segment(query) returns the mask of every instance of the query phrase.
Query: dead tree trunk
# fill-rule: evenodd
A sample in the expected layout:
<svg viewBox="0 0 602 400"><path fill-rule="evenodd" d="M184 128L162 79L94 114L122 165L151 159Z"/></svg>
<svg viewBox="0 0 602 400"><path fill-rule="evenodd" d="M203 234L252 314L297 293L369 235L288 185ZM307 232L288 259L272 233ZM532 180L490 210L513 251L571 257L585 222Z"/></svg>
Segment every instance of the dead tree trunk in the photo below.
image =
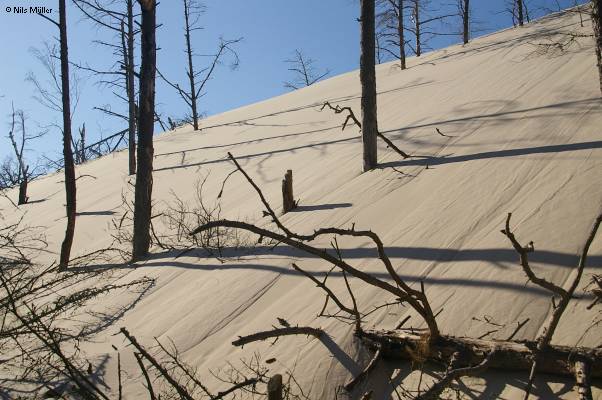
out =
<svg viewBox="0 0 602 400"><path fill-rule="evenodd" d="M287 170L287 171L282 182L283 206L283 212L286 213L292 210L296 207L293 194L293 179L292 170Z"/></svg>
<svg viewBox="0 0 602 400"><path fill-rule="evenodd" d="M464 355L456 367L462 367L480 364L491 350L496 349L496 353L490 363L488 368L517 371L530 371L532 362L533 352L538 342L530 341L521 342L515 341L487 340L441 335L438 339L431 341L427 354L420 354L421 349L425 349L423 335L399 330L393 331L365 330L360 334L363 341L371 346L379 346L384 358L412 360L421 355L426 360L447 364L455 352L460 352ZM571 361L578 357L584 356L591 360L591 372L590 377L597 378L602 377L602 349L598 349L550 345L541 354L541 364L539 372L556 375L573 376Z"/></svg>
<svg viewBox="0 0 602 400"><path fill-rule="evenodd" d="M362 90L361 104L362 118L363 163L363 171L366 172L376 167L377 163L377 135L378 131L377 118L376 82L375 67L375 0L361 0L361 46L360 69L360 78Z"/></svg>
<svg viewBox="0 0 602 400"><path fill-rule="evenodd" d="M18 205L22 205L27 203L28 199L27 193L28 179L27 173L27 169L26 167L25 172L25 173L19 185L18 204Z"/></svg>
<svg viewBox="0 0 602 400"><path fill-rule="evenodd" d="M282 375L278 374L271 377L268 382L267 387L268 396L268 400L282 400L283 398Z"/></svg>
<svg viewBox="0 0 602 400"><path fill-rule="evenodd" d="M127 45L126 84L128 103L128 108L129 158L129 175L134 175L136 172L136 111L135 84L134 43L133 0L127 0Z"/></svg>
<svg viewBox="0 0 602 400"><path fill-rule="evenodd" d="M415 40L416 38L415 47L415 51L416 57L421 57L421 35L420 12L420 5L419 0L414 0L414 8L413 12L414 20L415 28L414 26L415 32Z"/></svg>
<svg viewBox="0 0 602 400"><path fill-rule="evenodd" d="M584 357L577 357L577 358L573 366L577 388L578 396L578 400L592 400L593 396L592 395L590 378L591 374L591 362L588 358Z"/></svg>
<svg viewBox="0 0 602 400"><path fill-rule="evenodd" d="M518 20L519 26L523 26L524 25L523 6L523 0L516 0L517 10L518 16Z"/></svg>
<svg viewBox="0 0 602 400"><path fill-rule="evenodd" d="M595 50L597 59L597 63L599 76L600 89L602 93L602 23L601 16L602 4L602 0L592 0L591 3L592 10L591 11L592 25L594 33L595 43Z"/></svg>
<svg viewBox="0 0 602 400"><path fill-rule="evenodd" d="M463 43L466 44L469 42L470 36L470 22L469 1L471 0L463 0L462 7L463 5L462 10L463 16L462 14L463 22Z"/></svg>
<svg viewBox="0 0 602 400"><path fill-rule="evenodd" d="M132 255L134 261L139 260L148 254L151 240L150 232L151 216L151 201L153 181L152 175L153 167L153 139L155 96L156 50L155 32L156 28L156 0L138 0L141 7L141 61L138 135L137 164L135 192L134 220L133 249Z"/></svg>
<svg viewBox="0 0 602 400"><path fill-rule="evenodd" d="M66 199L66 208L67 224L64 241L62 242L59 265L59 270L66 270L69 263L75 228L76 210L76 186L74 160L71 145L72 138L71 127L70 102L69 67L68 53L67 32L66 9L65 0L59 0L59 20L60 42L61 81L62 101L63 127L63 148L64 164Z"/></svg>
<svg viewBox="0 0 602 400"><path fill-rule="evenodd" d="M404 8L403 0L398 0L398 4L397 27L399 42L399 48L400 66L402 70L406 69L406 60L405 45L404 22L404 15L403 6Z"/></svg>
<svg viewBox="0 0 602 400"><path fill-rule="evenodd" d="M19 185L18 205L27 204L27 199L28 167L25 164L24 156L25 144L27 140L25 122L25 115L22 109L15 111L13 105L12 114L12 120L11 129L8 135L12 145L18 165L17 177L16 181ZM20 147L18 146L16 136L16 124L15 119L16 115L20 119L21 131L21 140Z"/></svg>
<svg viewBox="0 0 602 400"><path fill-rule="evenodd" d="M195 131L199 129L198 121L197 100L197 93L196 89L194 68L192 56L193 56L193 52L191 44L191 27L190 23L189 0L183 0L184 5L185 27L186 51L187 52L188 68L187 74L189 79L190 89L190 100L192 123Z"/></svg>

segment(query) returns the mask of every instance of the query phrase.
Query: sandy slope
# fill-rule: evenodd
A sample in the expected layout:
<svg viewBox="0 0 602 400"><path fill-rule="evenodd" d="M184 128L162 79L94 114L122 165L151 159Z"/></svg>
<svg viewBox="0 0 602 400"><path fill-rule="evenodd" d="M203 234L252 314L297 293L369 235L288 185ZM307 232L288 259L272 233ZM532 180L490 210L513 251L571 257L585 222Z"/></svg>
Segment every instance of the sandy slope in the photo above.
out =
<svg viewBox="0 0 602 400"><path fill-rule="evenodd" d="M378 151L382 168L361 175L361 148L356 127L340 132L341 117L318 109L323 100L351 106L359 114L359 82L357 70L301 90L206 119L202 134L185 129L157 136L155 153L154 196L159 202L171 199L171 191L191 201L195 181L210 172L205 192L210 203L216 197L223 179L234 167L224 159L227 151L233 152L275 205L280 205L280 181L286 169L294 170L295 194L303 207L282 218L291 228L303 233L322 226L367 227L380 234L402 277L415 284L422 279L444 333L478 337L492 328L472 318L487 315L506 327L491 336L504 339L514 328L517 320L531 319L519 336L524 339L535 338L550 306L549 295L527 281L506 238L500 233L506 213L512 212L519 241L535 241L533 260L537 272L560 284L572 278L580 248L602 203L602 142L599 128L602 116L593 51L589 38L563 55L535 56L532 43L543 42L542 34L553 30L591 29L579 27L578 16L567 14L541 20L523 28L506 31L409 60L409 70L401 71L391 63L377 67L379 128L407 152L428 157L403 160L383 146ZM186 359L205 372L259 352L263 358L278 358L271 368L274 373L295 368L295 376L312 398L334 398L336 386L360 370L366 356L351 336L351 328L336 321L316 318L323 301L322 292L290 269L290 255L310 271L325 271L329 266L281 247L271 252L256 250L242 260L233 259L224 264L213 258L157 256L128 273L132 277L146 275L157 277L157 286L107 332L124 325L148 345L154 336L173 339ZM93 175L78 180L78 209L84 214L78 217L74 250L79 255L110 243L108 222L118 215L122 191L127 189L127 153L121 152L78 167L78 175ZM61 176L56 174L30 184L33 203L25 207L28 222L46 226L52 249L58 250L65 226ZM229 343L239 335L269 328L280 316L294 324L320 326L329 332L332 340L325 343L305 338L288 338L238 349ZM572 302L554 339L557 344L600 346L601 326L580 337L596 314L585 310L588 299ZM238 174L229 179L222 202L225 216L260 222L260 200ZM488 374L485 380L465 380L478 398L518 398L525 374ZM340 241L344 256L365 270L383 275L383 266L373 260L374 252L365 242ZM551 377L537 385L540 398L571 397L572 383ZM406 308L388 308L372 314L370 324L389 329L411 312ZM365 310L391 299L386 295L352 280L359 302ZM127 398L138 398L145 394L132 358L125 352L125 364L132 372L127 380ZM384 362L371 381L382 398L389 392L387 379L398 372ZM602 238L598 237L591 249L590 267L583 281L602 267ZM120 338L102 336L92 350L99 354L112 353L109 342L124 347ZM408 366L398 374L408 389L415 389L416 381ZM105 379L114 382L114 359L108 362ZM341 275L329 279L334 288L344 293ZM452 138L438 136L436 127ZM420 327L416 315L409 322Z"/></svg>

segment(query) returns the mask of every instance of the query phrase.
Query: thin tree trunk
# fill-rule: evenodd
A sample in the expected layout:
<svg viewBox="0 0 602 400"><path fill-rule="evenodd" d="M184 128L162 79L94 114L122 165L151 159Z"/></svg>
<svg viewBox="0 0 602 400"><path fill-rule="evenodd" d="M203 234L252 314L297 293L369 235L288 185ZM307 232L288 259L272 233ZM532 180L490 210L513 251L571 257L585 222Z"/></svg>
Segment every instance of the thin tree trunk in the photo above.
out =
<svg viewBox="0 0 602 400"><path fill-rule="evenodd" d="M592 25L594 33L595 43L595 50L597 59L597 63L599 76L600 89L602 93L602 25L601 16L602 4L602 0L592 0Z"/></svg>
<svg viewBox="0 0 602 400"><path fill-rule="evenodd" d="M64 241L62 243L59 264L59 271L66 270L69 263L75 228L76 210L76 190L75 171L73 155L71 145L72 137L71 126L70 103L69 66L68 55L67 28L66 9L65 0L59 0L59 19L60 41L61 84L62 96L63 132L63 148L64 164L66 199L66 209L67 223Z"/></svg>
<svg viewBox="0 0 602 400"><path fill-rule="evenodd" d="M195 78L193 62L192 55L192 51L190 30L189 11L189 0L183 0L184 4L185 22L185 33L186 45L188 61L188 69L187 73L189 78L190 86L190 99L193 127L195 131L199 129L198 120L197 101L197 97L195 83Z"/></svg>
<svg viewBox="0 0 602 400"><path fill-rule="evenodd" d="M148 254L150 246L151 202L153 181L152 177L153 165L153 140L155 93L156 56L156 42L155 38L156 20L156 5L155 0L139 0L141 7L141 61L140 84L139 114L138 133L137 166L135 192L134 221L133 250L133 261L139 260Z"/></svg>
<svg viewBox="0 0 602 400"><path fill-rule="evenodd" d="M469 42L470 36L470 31L469 20L470 16L469 9L469 0L464 0L463 9L463 43L466 44Z"/></svg>
<svg viewBox="0 0 602 400"><path fill-rule="evenodd" d="M419 0L415 0L414 16L415 18L415 27L416 45L415 52L417 57L421 57L421 33L420 28L421 30L420 21L420 9Z"/></svg>
<svg viewBox="0 0 602 400"><path fill-rule="evenodd" d="M360 78L362 90L361 104L362 118L363 163L363 170L368 171L376 167L377 163L377 131L378 133L377 116L376 82L375 67L375 0L361 0L361 46L360 69Z"/></svg>
<svg viewBox="0 0 602 400"><path fill-rule="evenodd" d="M403 1L404 0L398 0L398 22L397 26L399 41L399 48L400 66L402 70L406 69L406 57L405 48L404 25Z"/></svg>
<svg viewBox="0 0 602 400"><path fill-rule="evenodd" d="M27 174L26 172L25 174L21 179L21 181L19 185L18 204L18 205L22 205L27 203L28 199L27 194L28 179Z"/></svg>
<svg viewBox="0 0 602 400"><path fill-rule="evenodd" d="M519 26L523 26L524 25L523 6L523 0L517 0L518 16L518 20Z"/></svg>
<svg viewBox="0 0 602 400"><path fill-rule="evenodd" d="M127 69L126 73L127 91L129 113L128 116L129 150L129 175L134 175L136 172L136 110L135 87L135 81L134 48L133 0L127 0Z"/></svg>
<svg viewBox="0 0 602 400"><path fill-rule="evenodd" d="M26 138L25 119L23 111L17 113L20 119L21 131L21 142L20 151L15 138L15 112L13 106L12 119L12 127L9 133L9 137L19 165L18 168L17 181L19 184L18 205L26 204L27 200L28 169L25 165L24 158L24 150Z"/></svg>

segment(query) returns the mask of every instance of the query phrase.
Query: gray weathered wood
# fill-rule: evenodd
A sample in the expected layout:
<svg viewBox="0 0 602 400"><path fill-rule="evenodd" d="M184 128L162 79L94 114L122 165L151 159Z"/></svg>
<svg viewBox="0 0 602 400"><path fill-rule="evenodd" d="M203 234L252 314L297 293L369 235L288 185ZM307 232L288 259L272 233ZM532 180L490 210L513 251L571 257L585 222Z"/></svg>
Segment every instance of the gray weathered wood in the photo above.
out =
<svg viewBox="0 0 602 400"><path fill-rule="evenodd" d="M574 364L574 371L578 395L578 400L592 400L592 395L590 379L591 369L591 364L590 360L586 357L578 356Z"/></svg>
<svg viewBox="0 0 602 400"><path fill-rule="evenodd" d="M496 349L496 353L489 364L489 368L516 371L530 371L533 358L533 352L537 347L537 342L531 341L518 342L514 341L486 340L441 335L437 340L429 342L429 353L425 356L428 360L447 363L455 352L463 351L465 355L459 367L476 365L482 362L492 349ZM591 361L591 378L602 378L602 349L550 345L540 353L540 365L537 371L541 373L568 376L574 376L573 367L571 363L576 357L583 356ZM423 345L425 339L423 335L400 330L387 331L383 330L365 330L361 335L363 340L369 344L373 343L381 347L382 356L391 359L411 359L419 347Z"/></svg>

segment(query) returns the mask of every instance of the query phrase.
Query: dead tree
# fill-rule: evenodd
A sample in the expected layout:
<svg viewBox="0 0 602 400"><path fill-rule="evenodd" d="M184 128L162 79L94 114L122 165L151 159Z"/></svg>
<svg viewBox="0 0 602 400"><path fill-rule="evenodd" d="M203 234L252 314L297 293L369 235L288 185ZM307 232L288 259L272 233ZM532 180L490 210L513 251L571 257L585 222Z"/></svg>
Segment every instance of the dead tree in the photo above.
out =
<svg viewBox="0 0 602 400"><path fill-rule="evenodd" d="M377 38L382 37L386 40L383 45L377 44L379 53L382 49L400 61L400 67L402 70L406 69L406 53L405 49L406 43L405 35L404 6L405 8L404 0L376 0L380 10L377 15ZM398 51L390 50L387 46L391 46Z"/></svg>
<svg viewBox="0 0 602 400"><path fill-rule="evenodd" d="M17 205L26 204L28 200L27 189L29 181L34 177L35 171L26 162L25 157L26 143L40 137L45 133L34 135L28 135L26 131L26 127L25 123L26 117L23 110L15 110L13 104L12 106L10 131L8 135L15 157L16 164L15 166L9 158L1 170L0 186L4 187L19 186L18 200Z"/></svg>
<svg viewBox="0 0 602 400"><path fill-rule="evenodd" d="M55 79L56 89L60 94L61 99L60 104L57 98L42 88L34 77L30 75L28 79L36 86L40 94L40 102L46 102L49 107L62 112L63 122L62 126L63 138L63 152L66 199L66 207L67 225L64 239L61 246L59 265L59 271L64 271L68 267L75 229L76 209L76 192L75 167L72 147L71 118L71 109L69 65L67 35L66 0L59 0L59 22L41 13L37 14L53 23L59 30L60 57L60 88L56 76L56 71L50 70ZM54 65L49 55L48 67Z"/></svg>
<svg viewBox="0 0 602 400"><path fill-rule="evenodd" d="M470 0L458 0L459 11L462 17L463 35L463 43L466 44L469 42L470 36Z"/></svg>
<svg viewBox="0 0 602 400"><path fill-rule="evenodd" d="M294 74L293 80L284 82L284 87L292 90L296 90L300 88L309 86L317 82L327 76L331 71L327 69L323 72L318 72L315 66L315 60L304 55L303 50L295 49L293 57L285 60L285 61L289 66L288 70Z"/></svg>
<svg viewBox="0 0 602 400"><path fill-rule="evenodd" d="M591 0L591 14L592 24L595 41L595 49L597 60L597 64L599 76L600 89L602 93L602 21L601 17L602 7L602 0Z"/></svg>
<svg viewBox="0 0 602 400"><path fill-rule="evenodd" d="M530 22L529 9L528 11L527 5L524 0L505 0L505 12L511 15L513 26L523 26L525 21Z"/></svg>
<svg viewBox="0 0 602 400"><path fill-rule="evenodd" d="M454 13L442 15L435 15L431 17L432 13L429 6L431 2L428 0L408 0L411 4L411 17L412 25L406 28L415 36L414 47L409 42L407 43L414 52L414 53L418 58L422 55L424 48L430 38L443 34L430 30L426 30L433 22L441 22L449 18L457 17L457 13Z"/></svg>
<svg viewBox="0 0 602 400"><path fill-rule="evenodd" d="M198 110L198 100L202 95L206 85L213 75L216 68L222 61L223 57L229 55L233 58L230 65L231 69L237 69L239 62L238 54L233 47L243 39L226 40L221 37L217 52L210 56L212 60L208 67L198 70L194 63L194 49L192 43L192 33L203 29L199 24L200 17L204 10L204 6L195 0L182 0L184 8L184 33L187 59L186 74L188 81L188 90L183 89L180 85L169 80L158 70L159 76L170 86L175 89L190 109L190 114L189 119L195 131L199 130L199 124L200 114Z"/></svg>
<svg viewBox="0 0 602 400"><path fill-rule="evenodd" d="M126 74L126 81L128 105L128 132L129 136L128 145L129 149L128 154L129 175L134 175L136 172L136 121L137 123L136 112L137 106L135 96L135 70L134 43L135 39L134 26L133 0L127 0L127 63L125 64ZM123 39L124 33L123 24L121 31ZM122 41L122 45L125 53L125 48Z"/></svg>
<svg viewBox="0 0 602 400"><path fill-rule="evenodd" d="M363 172L371 170L377 166L377 147L376 143L378 130L377 113L376 79L375 66L375 0L360 0L361 14L360 22L361 28L361 52L360 61L361 101L362 125L363 159Z"/></svg>
<svg viewBox="0 0 602 400"><path fill-rule="evenodd" d="M153 182L152 176L153 170L153 157L154 153L153 138L155 115L155 84L156 62L156 4L155 0L138 0L142 11L141 24L141 59L138 136L137 163L135 193L134 222L132 244L132 256L134 261L140 260L148 254L150 246L151 203Z"/></svg>
<svg viewBox="0 0 602 400"><path fill-rule="evenodd" d="M119 44L110 43L100 40L94 42L112 50L117 59L117 70L102 71L88 66L75 65L79 68L91 72L101 77L99 83L122 90L124 95L116 94L118 98L126 101L128 106L128 114L121 114L111 110L108 106L96 107L94 108L109 115L123 119L128 123L128 167L130 176L136 173L136 112L137 106L136 101L135 78L136 74L135 65L134 48L136 31L134 27L135 21L133 6L133 0L125 0L125 10L112 9L96 0L74 0L74 3L83 14L97 25L114 33L119 38Z"/></svg>
<svg viewBox="0 0 602 400"><path fill-rule="evenodd" d="M186 49L188 65L187 75L188 75L190 86L190 102L193 126L194 130L199 130L198 121L197 96L201 93L197 93L195 86L195 77L193 61L193 52L191 42L191 32L200 28L195 26L195 22L198 21L198 16L200 5L193 2L193 0L183 0L185 20L185 29ZM191 14L195 21L190 22Z"/></svg>
<svg viewBox="0 0 602 400"><path fill-rule="evenodd" d="M59 270L65 270L68 266L75 230L76 208L76 192L75 169L72 149L71 144L72 137L71 130L71 119L69 73L69 65L67 35L67 30L66 7L65 0L59 0L59 19L60 41L61 80L62 92L63 134L63 150L65 179L66 201L67 226L64 240L61 247Z"/></svg>
<svg viewBox="0 0 602 400"><path fill-rule="evenodd" d="M519 26L523 26L524 24L523 2L523 1L524 0L516 0L516 6L517 10L518 22Z"/></svg>

